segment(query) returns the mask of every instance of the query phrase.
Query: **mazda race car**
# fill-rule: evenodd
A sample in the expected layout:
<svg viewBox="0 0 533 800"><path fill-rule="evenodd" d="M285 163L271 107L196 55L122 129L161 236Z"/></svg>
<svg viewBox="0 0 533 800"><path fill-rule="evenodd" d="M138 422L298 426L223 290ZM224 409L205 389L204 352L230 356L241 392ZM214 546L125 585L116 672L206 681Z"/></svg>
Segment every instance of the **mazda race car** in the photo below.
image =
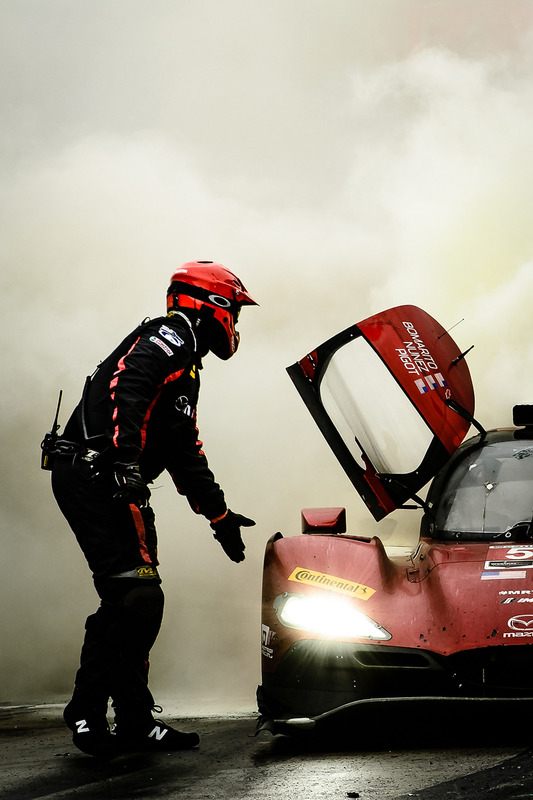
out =
<svg viewBox="0 0 533 800"><path fill-rule="evenodd" d="M314 727L333 719L352 718L385 703L414 709L418 700L469 710L489 702L514 706L533 699L533 406L514 406L514 427L485 431L474 417L474 390L464 354L438 322L416 306L400 306L371 317L334 336L286 370L335 455L376 522L399 508L422 508L419 537L411 548L387 546L378 535L369 538L347 528L344 507L303 509L301 534L285 536L278 532L268 541L264 560L262 608L262 682L258 689L259 728L280 734ZM473 425L478 433L463 441ZM418 494L431 481L424 499Z"/></svg>

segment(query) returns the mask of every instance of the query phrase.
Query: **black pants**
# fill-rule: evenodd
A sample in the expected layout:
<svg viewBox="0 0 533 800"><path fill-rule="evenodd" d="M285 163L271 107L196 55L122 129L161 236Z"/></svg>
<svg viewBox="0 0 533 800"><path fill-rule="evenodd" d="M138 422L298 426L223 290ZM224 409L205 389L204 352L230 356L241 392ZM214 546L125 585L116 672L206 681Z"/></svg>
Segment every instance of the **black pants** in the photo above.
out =
<svg viewBox="0 0 533 800"><path fill-rule="evenodd" d="M106 577L134 569L142 565L157 566L157 538L154 513L150 506L143 508L113 498L116 488L110 468L105 468L94 476L90 466L77 457L56 457L52 472L52 487L57 503L70 525L85 556L94 577Z"/></svg>
<svg viewBox="0 0 533 800"><path fill-rule="evenodd" d="M117 717L149 713L155 704L148 686L149 654L160 628L164 602L163 593L157 580L121 578L101 578L94 581L101 600L100 608L86 620L85 636L80 659L80 666L76 674L74 697L81 705L106 711L109 698L112 698Z"/></svg>
<svg viewBox="0 0 533 800"><path fill-rule="evenodd" d="M87 618L79 668L76 675L74 698L84 706L105 711L111 697L118 717L139 711L148 713L155 704L148 687L149 653L159 632L163 611L164 598L157 572L157 541L154 516L151 507L141 508L113 499L114 488L111 475L101 474L95 478L87 469L87 465L75 459L62 457L57 459L52 472L52 488L59 506L71 527L92 571L95 587L101 601L98 611ZM132 574L137 577L116 577L125 573Z"/></svg>

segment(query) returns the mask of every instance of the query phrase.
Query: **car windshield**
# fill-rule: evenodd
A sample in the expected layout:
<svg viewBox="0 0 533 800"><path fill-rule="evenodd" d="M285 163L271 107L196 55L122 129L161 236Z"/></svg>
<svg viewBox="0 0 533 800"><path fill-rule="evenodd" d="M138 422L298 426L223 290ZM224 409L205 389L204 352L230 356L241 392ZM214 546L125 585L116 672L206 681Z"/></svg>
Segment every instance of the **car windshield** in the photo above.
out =
<svg viewBox="0 0 533 800"><path fill-rule="evenodd" d="M511 440L486 444L468 452L454 470L445 486L436 511L436 527L439 532L456 534L481 533L492 535L504 534L521 523L530 523L533 517L533 441Z"/></svg>

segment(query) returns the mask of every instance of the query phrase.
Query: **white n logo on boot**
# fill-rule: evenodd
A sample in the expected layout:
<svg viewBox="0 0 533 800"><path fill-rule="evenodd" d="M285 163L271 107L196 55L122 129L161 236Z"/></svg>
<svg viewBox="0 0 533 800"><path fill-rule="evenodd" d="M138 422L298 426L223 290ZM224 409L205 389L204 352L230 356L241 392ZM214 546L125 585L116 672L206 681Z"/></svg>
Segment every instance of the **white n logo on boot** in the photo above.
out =
<svg viewBox="0 0 533 800"><path fill-rule="evenodd" d="M161 741L168 731L168 728L163 728L157 725L153 729L148 736L148 738L154 738L158 741Z"/></svg>
<svg viewBox="0 0 533 800"><path fill-rule="evenodd" d="M85 719L81 719L83 720L76 721L75 724L77 731L75 731L79 734L84 733L90 733L90 729L87 725L87 720Z"/></svg>

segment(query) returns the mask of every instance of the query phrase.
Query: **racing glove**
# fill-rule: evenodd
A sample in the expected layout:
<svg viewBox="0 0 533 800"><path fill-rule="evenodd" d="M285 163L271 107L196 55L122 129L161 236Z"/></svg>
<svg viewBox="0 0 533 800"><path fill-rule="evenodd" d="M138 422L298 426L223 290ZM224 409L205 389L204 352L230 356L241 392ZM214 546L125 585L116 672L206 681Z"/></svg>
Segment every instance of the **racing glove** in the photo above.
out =
<svg viewBox="0 0 533 800"><path fill-rule="evenodd" d="M210 527L215 531L214 537L221 545L227 556L233 561L237 563L243 561L245 557L244 554L245 546L242 539L240 531L241 526L247 527L256 525L255 521L244 516L233 512L229 508L225 515L217 520L210 523Z"/></svg>
<svg viewBox="0 0 533 800"><path fill-rule="evenodd" d="M114 477L116 485L118 488L113 497L118 500L124 501L128 503L136 505L141 508L147 506L151 493L145 482L141 476L138 464L134 463L121 463L119 462L114 465Z"/></svg>

